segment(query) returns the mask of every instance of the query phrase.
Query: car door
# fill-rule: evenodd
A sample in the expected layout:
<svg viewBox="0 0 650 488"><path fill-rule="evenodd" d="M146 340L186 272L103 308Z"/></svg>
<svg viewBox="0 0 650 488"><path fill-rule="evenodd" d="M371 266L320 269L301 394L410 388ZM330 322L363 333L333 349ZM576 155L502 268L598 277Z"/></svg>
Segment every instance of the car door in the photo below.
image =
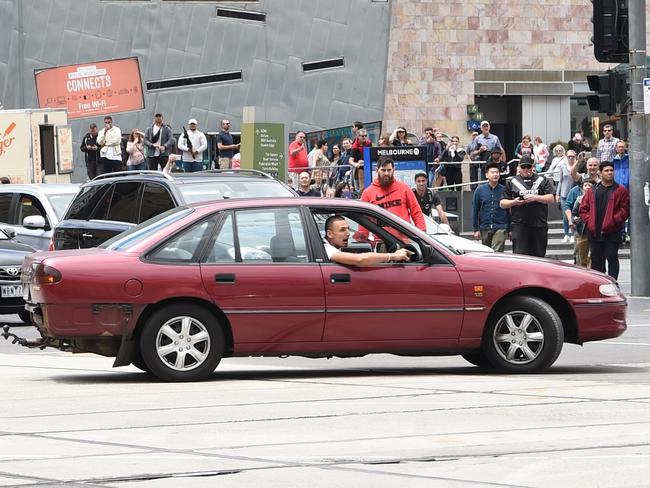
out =
<svg viewBox="0 0 650 488"><path fill-rule="evenodd" d="M257 209L246 209L224 213L201 265L204 286L214 301L226 315L232 327L235 344L266 344L320 342L323 331L325 306L323 284L320 267L313 259L308 249L303 220L297 207L266 207ZM305 346L295 346L301 350Z"/></svg>
<svg viewBox="0 0 650 488"><path fill-rule="evenodd" d="M50 244L52 224L51 218L46 210L45 205L36 195L21 192L18 196L16 211L16 222L14 229L18 241L40 250L47 250ZM24 219L31 216L41 216L45 222L45 228L28 228L24 226Z"/></svg>
<svg viewBox="0 0 650 488"><path fill-rule="evenodd" d="M325 342L364 341L368 344L360 348L380 348L378 341L420 341L440 339L455 339L459 337L463 318L464 304L462 285L459 273L448 259L438 259L436 264L425 263L422 258L424 241L404 228L375 214L365 212L347 212L345 216L353 233L351 241L359 240L369 242L377 251L390 250L392 246L403 246L404 242L393 236L402 236L419 256L413 263L385 263L368 266L346 266L331 262L325 257L322 266L326 300L326 317L324 338ZM321 235L325 235L321 213ZM364 228L374 229L368 233Z"/></svg>

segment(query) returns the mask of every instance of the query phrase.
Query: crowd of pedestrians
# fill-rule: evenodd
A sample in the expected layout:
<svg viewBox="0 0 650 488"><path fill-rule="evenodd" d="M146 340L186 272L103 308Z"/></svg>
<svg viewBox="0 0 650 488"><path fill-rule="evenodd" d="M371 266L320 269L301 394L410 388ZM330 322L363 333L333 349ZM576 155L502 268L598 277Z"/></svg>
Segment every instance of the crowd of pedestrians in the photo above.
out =
<svg viewBox="0 0 650 488"><path fill-rule="evenodd" d="M101 129L94 123L89 124L89 130L82 139L80 149L84 154L88 180L102 174L128 170L150 170L194 172L204 170L204 156L209 144L204 133L198 129L198 121L193 118L188 120L187 129L184 125L178 137L174 136L171 126L165 123L161 113L155 113L152 124L143 132L138 128L134 128L127 134L114 124L111 116L104 117ZM221 122L221 128L216 137L219 156L214 165L222 169L237 168L236 158L240 145L235 143L230 132L230 122L224 118Z"/></svg>
<svg viewBox="0 0 650 488"><path fill-rule="evenodd" d="M380 205L423 228L422 215L437 216L440 222L449 224L436 188L472 190L472 224L475 238L498 252L504 252L506 240L511 239L514 253L545 257L548 240L548 205L557 204L561 211L563 227L563 242L574 244L575 263L610 273L615 279L618 274L618 250L622 242L629 240L629 160L625 142L614 137L612 125L603 126L603 136L592 150L589 140L577 132L567 144L554 144L550 149L539 136L524 135L515 148L513 160L508 161L502 142L491 130L490 121L483 121L466 146L457 135L445 136L439 128L426 127L419 138L402 126L379 136L378 146L401 146L420 145L426 148L427 170L416 174L414 187L410 188L394 178L395 164L390 158L379 159L376 178L369 187L365 186L364 148L373 146L363 122L354 122L351 137L344 137L331 145L324 139L317 141L309 152L305 131L298 131L288 149L288 180L300 196L347 198L358 198ZM196 119L190 119L176 140L170 126L164 123L162 114L156 113L152 124L143 131L135 127L126 137L107 115L101 130L93 123L81 143L89 180L100 174L124 170L201 171L204 167L203 155L208 145L205 134L199 130ZM216 139L219 156L215 166L225 169L236 168L239 148L230 132L230 122L224 119ZM469 182L463 182L463 165L468 165ZM382 197L390 193L396 197L387 201Z"/></svg>

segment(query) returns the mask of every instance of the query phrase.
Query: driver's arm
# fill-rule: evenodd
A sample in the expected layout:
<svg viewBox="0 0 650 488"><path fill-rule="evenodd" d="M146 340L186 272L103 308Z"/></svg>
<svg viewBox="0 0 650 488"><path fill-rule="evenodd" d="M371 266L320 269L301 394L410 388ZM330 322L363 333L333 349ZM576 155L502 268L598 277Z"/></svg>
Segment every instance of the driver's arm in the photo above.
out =
<svg viewBox="0 0 650 488"><path fill-rule="evenodd" d="M359 266L370 265L388 262L407 262L413 253L406 249L402 248L392 253L379 253L375 252L361 253L360 254L341 251L334 254L330 257L330 260L339 264Z"/></svg>

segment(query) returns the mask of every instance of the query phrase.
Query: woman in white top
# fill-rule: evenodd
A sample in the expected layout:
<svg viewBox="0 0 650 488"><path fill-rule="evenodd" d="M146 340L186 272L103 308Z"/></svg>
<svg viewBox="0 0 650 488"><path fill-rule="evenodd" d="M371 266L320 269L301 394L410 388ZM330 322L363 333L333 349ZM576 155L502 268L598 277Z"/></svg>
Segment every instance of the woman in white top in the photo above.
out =
<svg viewBox="0 0 650 488"><path fill-rule="evenodd" d="M559 166L567 163L567 159L565 153L565 148L559 144L554 147L553 151L554 157L547 171L547 177L552 177L555 184L555 188L559 184L561 172Z"/></svg>
<svg viewBox="0 0 650 488"><path fill-rule="evenodd" d="M543 143L541 137L537 136L534 139L533 150L534 158L536 165L536 170L538 173L541 172L546 162L549 155L549 151L547 145Z"/></svg>

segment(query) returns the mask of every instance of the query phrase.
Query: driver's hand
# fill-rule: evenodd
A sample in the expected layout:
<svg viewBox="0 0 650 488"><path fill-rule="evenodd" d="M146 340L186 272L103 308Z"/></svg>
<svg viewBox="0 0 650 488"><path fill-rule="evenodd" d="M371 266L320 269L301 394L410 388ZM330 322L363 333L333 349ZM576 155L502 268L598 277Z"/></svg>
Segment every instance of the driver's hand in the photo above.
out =
<svg viewBox="0 0 650 488"><path fill-rule="evenodd" d="M397 262L404 262L409 261L410 257L415 253L404 248L400 248L400 249L391 254L391 260Z"/></svg>

